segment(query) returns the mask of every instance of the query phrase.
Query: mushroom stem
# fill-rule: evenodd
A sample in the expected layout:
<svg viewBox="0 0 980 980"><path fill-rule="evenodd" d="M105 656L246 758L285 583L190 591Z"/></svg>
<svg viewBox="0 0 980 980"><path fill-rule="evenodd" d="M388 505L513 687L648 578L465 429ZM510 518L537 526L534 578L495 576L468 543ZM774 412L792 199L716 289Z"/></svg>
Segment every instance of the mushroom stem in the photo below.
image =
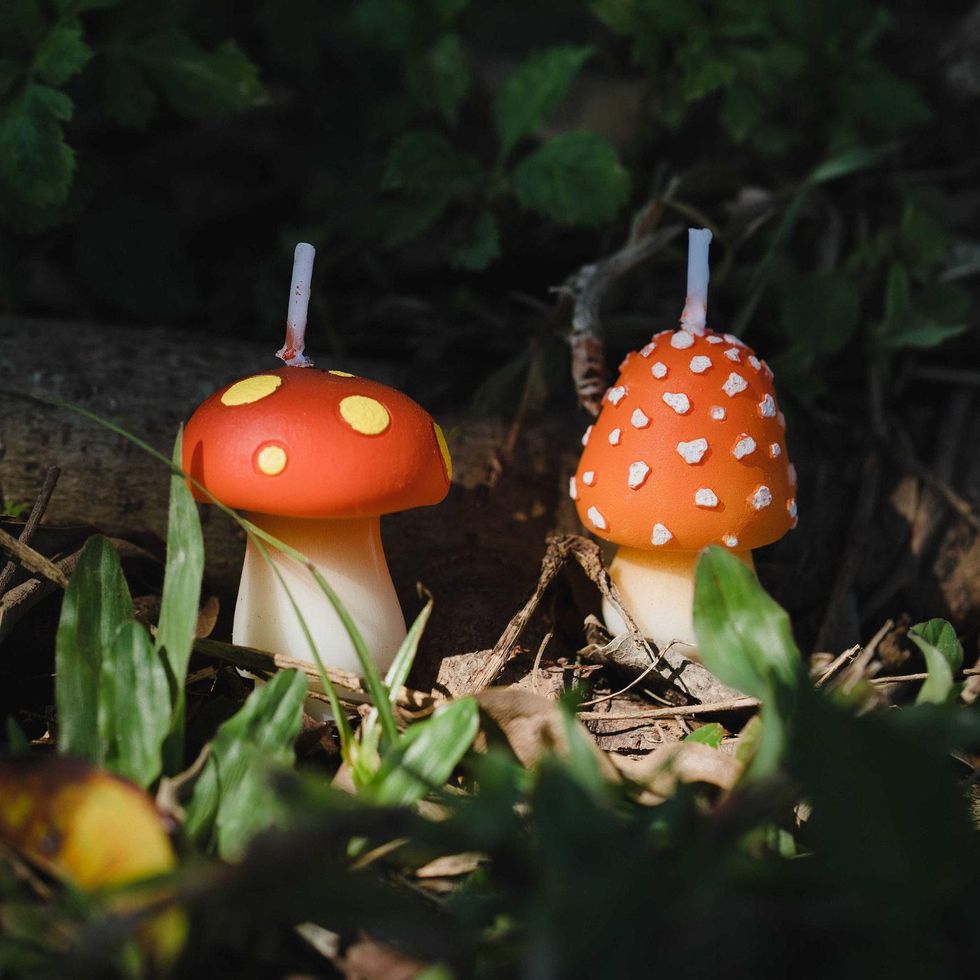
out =
<svg viewBox="0 0 980 980"><path fill-rule="evenodd" d="M700 552L666 551L620 547L609 570L623 600L641 633L662 649L672 643L683 645L679 652L689 657L697 658L697 646L693 626L694 573ZM604 598L603 605L603 618L610 632L617 635L627 632L627 627L618 611ZM735 551L735 556L754 571L751 551Z"/></svg>
<svg viewBox="0 0 980 980"><path fill-rule="evenodd" d="M380 536L380 518L326 519L305 519L250 513L247 518L264 530L305 554L331 585L360 630L368 649L382 673L389 666L406 634L406 626L385 559ZM250 539L247 546L233 626L233 642L312 663L308 642L280 579ZM271 547L269 553L307 623L323 663L360 674L362 670L350 637L326 596L306 568ZM310 700L305 709L319 719L330 715L324 704Z"/></svg>
<svg viewBox="0 0 980 980"><path fill-rule="evenodd" d="M304 355L305 335L315 249L311 244L300 242L295 248L284 345L275 355L292 367L312 367L314 362Z"/></svg>
<svg viewBox="0 0 980 980"><path fill-rule="evenodd" d="M708 229L689 229L689 242L687 288L687 298L680 322L683 329L698 335L704 335L706 324L707 297L709 278L709 248L713 233Z"/></svg>

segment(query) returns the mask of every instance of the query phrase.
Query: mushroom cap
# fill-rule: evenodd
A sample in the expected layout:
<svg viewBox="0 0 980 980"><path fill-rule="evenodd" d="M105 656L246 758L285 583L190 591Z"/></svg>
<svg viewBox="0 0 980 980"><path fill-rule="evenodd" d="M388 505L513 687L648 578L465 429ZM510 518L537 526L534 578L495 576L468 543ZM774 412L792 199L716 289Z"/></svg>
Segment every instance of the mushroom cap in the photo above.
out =
<svg viewBox="0 0 980 980"><path fill-rule="evenodd" d="M608 390L599 416L582 441L586 445L570 489L583 524L603 539L634 548L694 551L715 543L736 550L751 550L779 539L796 524L795 475L787 454L784 417L778 408L770 368L737 338L708 330L701 336L682 330L658 333L641 351L628 354L615 385Z"/></svg>
<svg viewBox="0 0 980 980"><path fill-rule="evenodd" d="M183 468L221 502L236 509L301 518L337 518L368 517L441 502L449 490L452 464L442 431L427 412L409 397L386 385L337 371L285 367L241 379L218 390L199 406L186 425L183 438ZM198 500L208 499L192 487Z"/></svg>

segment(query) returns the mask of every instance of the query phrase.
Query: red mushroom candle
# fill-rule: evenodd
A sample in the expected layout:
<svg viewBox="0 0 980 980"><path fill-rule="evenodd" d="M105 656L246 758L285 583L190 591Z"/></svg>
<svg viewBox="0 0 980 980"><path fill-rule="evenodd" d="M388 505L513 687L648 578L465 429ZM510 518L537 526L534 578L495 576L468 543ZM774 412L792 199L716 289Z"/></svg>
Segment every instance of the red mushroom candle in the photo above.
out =
<svg viewBox="0 0 980 980"><path fill-rule="evenodd" d="M584 450L569 489L584 525L595 534L620 546L609 571L640 630L662 648L674 641L695 648L692 620L693 576L699 551L710 544L727 547L752 568L751 550L777 540L796 524L796 477L786 450L784 415L779 410L771 371L745 344L732 335L715 333L705 327L710 231L690 231L688 294L679 329L659 332L640 351L627 355L615 385L606 392L601 413L583 437ZM624 632L625 624L607 602L604 608L606 623L613 632Z"/></svg>
<svg viewBox="0 0 980 980"><path fill-rule="evenodd" d="M442 431L427 412L407 396L383 384L336 370L317 370L303 353L305 312L294 309L295 273L286 343L280 354L289 366L243 378L215 392L192 414L183 437L184 470L223 503L246 512L251 522L307 556L328 581L356 623L380 670L390 664L407 631L381 546L380 517L385 514L440 502L448 494L452 464ZM335 610L307 570L275 549L270 549L274 570L251 540L246 551L233 628L233 641L310 662L309 646L285 589L295 598L325 664L359 672L359 663L352 643ZM303 271L308 290L309 265Z"/></svg>

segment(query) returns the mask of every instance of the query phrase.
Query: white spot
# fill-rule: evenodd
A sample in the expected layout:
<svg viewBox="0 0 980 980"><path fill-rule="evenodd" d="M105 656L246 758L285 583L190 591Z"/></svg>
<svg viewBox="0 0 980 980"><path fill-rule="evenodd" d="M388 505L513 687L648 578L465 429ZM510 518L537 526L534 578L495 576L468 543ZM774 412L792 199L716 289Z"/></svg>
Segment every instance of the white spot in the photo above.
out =
<svg viewBox="0 0 980 980"><path fill-rule="evenodd" d="M754 369L758 371L761 366L759 359L754 355L749 355L748 360L750 364Z"/></svg>
<svg viewBox="0 0 980 980"><path fill-rule="evenodd" d="M639 352L640 355L645 358L648 358L656 348L657 344L653 341L648 342Z"/></svg>
<svg viewBox="0 0 980 980"><path fill-rule="evenodd" d="M691 347L695 343L693 334L686 330L681 329L673 333L670 342L671 346L676 349L686 349Z"/></svg>
<svg viewBox="0 0 980 980"><path fill-rule="evenodd" d="M667 373L667 367L663 363L658 361L652 365L651 370L652 375L657 379L661 379L665 377Z"/></svg>
<svg viewBox="0 0 980 980"><path fill-rule="evenodd" d="M594 426L589 425L585 431L582 437L581 442L583 446L587 445L592 431Z"/></svg>
<svg viewBox="0 0 980 980"><path fill-rule="evenodd" d="M767 379L772 380L774 376L772 371L767 362L763 361L761 363L763 372Z"/></svg>
<svg viewBox="0 0 980 980"><path fill-rule="evenodd" d="M708 449L708 441L704 437L686 442L679 442L677 446L677 451L686 462L693 465L699 463Z"/></svg>
<svg viewBox="0 0 980 980"><path fill-rule="evenodd" d="M600 530L607 530L607 525L606 520L599 510L595 506L591 506L587 512L587 517L596 528Z"/></svg>
<svg viewBox="0 0 980 980"><path fill-rule="evenodd" d="M728 343L744 347L745 346L744 342L737 337L731 334L727 333L722 336Z"/></svg>
<svg viewBox="0 0 980 980"><path fill-rule="evenodd" d="M788 466L787 472L789 484L792 486L796 486L797 482L797 474L795 466L791 463Z"/></svg>
<svg viewBox="0 0 980 980"><path fill-rule="evenodd" d="M700 507L713 508L717 506L719 502L717 495L709 488L701 488L696 491L695 498L695 504Z"/></svg>
<svg viewBox="0 0 980 980"><path fill-rule="evenodd" d="M650 467L644 461L635 461L630 465L629 470L628 484L631 489L637 489L644 484L650 471Z"/></svg>
<svg viewBox="0 0 980 980"><path fill-rule="evenodd" d="M607 393L607 398L610 403L614 405L618 405L620 401L624 398L627 392L627 388L624 386L616 386L609 389Z"/></svg>
<svg viewBox="0 0 980 980"><path fill-rule="evenodd" d="M771 458L776 458L780 456L782 451L781 447L779 443L772 443L769 449L769 453Z"/></svg>
<svg viewBox="0 0 980 980"><path fill-rule="evenodd" d="M744 378L735 372L731 372L722 388L729 397L733 397L747 388L747 383Z"/></svg>
<svg viewBox="0 0 980 980"><path fill-rule="evenodd" d="M585 471L582 475L582 481L586 486L590 486L594 485L595 475L594 471Z"/></svg>
<svg viewBox="0 0 980 980"><path fill-rule="evenodd" d="M651 539L652 544L659 546L667 543L674 537L666 526L661 523L656 523L653 528Z"/></svg>
<svg viewBox="0 0 980 980"><path fill-rule="evenodd" d="M769 506L772 502L772 494L769 488L764 485L760 485L751 498L750 502L755 510L760 510Z"/></svg>
<svg viewBox="0 0 980 980"><path fill-rule="evenodd" d="M736 459L741 459L745 456L750 454L756 450L756 442L752 437L742 433L732 451Z"/></svg>
<svg viewBox="0 0 980 980"><path fill-rule="evenodd" d="M678 414L686 414L690 409L690 402L686 394L665 392L662 396L662 400Z"/></svg>
<svg viewBox="0 0 980 980"><path fill-rule="evenodd" d="M734 362L740 362L741 358L738 350L734 347L730 347L723 352L725 357L729 359Z"/></svg>
<svg viewBox="0 0 980 980"><path fill-rule="evenodd" d="M706 356L700 355L692 358L690 365L690 370L696 374L701 374L708 370L712 365L711 359Z"/></svg>
<svg viewBox="0 0 980 980"><path fill-rule="evenodd" d="M722 337L714 334L710 334L705 338L708 343L715 344L719 344L724 342Z"/></svg>
<svg viewBox="0 0 980 980"><path fill-rule="evenodd" d="M621 440L622 432L621 428L614 428L609 434L608 438L609 444L615 446L619 444Z"/></svg>
<svg viewBox="0 0 980 980"><path fill-rule="evenodd" d="M720 406L711 406L709 412L710 416L713 420L720 421L725 420L727 415L725 408Z"/></svg>
<svg viewBox="0 0 980 980"><path fill-rule="evenodd" d="M627 366L632 355L632 353L628 353L620 363L618 368L620 372L624 370Z"/></svg>
<svg viewBox="0 0 980 980"><path fill-rule="evenodd" d="M758 411L760 416L764 418L769 418L774 417L776 413L776 409L774 400L770 394L766 394L762 400L758 405Z"/></svg>
<svg viewBox="0 0 980 980"><path fill-rule="evenodd" d="M796 500L795 498L789 498L786 504L787 512L791 518L796 519L798 512Z"/></svg>
<svg viewBox="0 0 980 980"><path fill-rule="evenodd" d="M675 332L670 328L660 331L653 335L653 339L656 340L657 338L672 334Z"/></svg>
<svg viewBox="0 0 980 980"><path fill-rule="evenodd" d="M786 428L786 421L784 413L780 410L777 414L777 420L779 425L784 429Z"/></svg>
<svg viewBox="0 0 980 980"><path fill-rule="evenodd" d="M723 542L727 547L732 548L737 547L738 543L738 539L735 535L729 534L723 537Z"/></svg>
<svg viewBox="0 0 980 980"><path fill-rule="evenodd" d="M637 408L633 412L631 416L631 424L636 428L641 429L645 427L649 424L650 420L648 416L641 409Z"/></svg>
<svg viewBox="0 0 980 980"><path fill-rule="evenodd" d="M573 500L578 500L578 495L576 478L573 475L569 480L569 497Z"/></svg>

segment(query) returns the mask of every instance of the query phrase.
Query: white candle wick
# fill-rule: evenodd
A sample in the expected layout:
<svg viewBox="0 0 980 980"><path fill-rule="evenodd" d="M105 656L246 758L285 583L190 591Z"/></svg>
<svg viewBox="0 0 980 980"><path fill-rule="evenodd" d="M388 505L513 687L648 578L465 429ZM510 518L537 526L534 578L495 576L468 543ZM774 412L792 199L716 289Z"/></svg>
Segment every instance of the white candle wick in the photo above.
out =
<svg viewBox="0 0 980 980"><path fill-rule="evenodd" d="M688 273L687 278L687 296L685 306L681 316L681 326L690 332L699 335L705 333L709 271L709 248L713 233L708 229L689 229Z"/></svg>
<svg viewBox="0 0 980 980"><path fill-rule="evenodd" d="M314 362L304 355L305 335L315 249L311 244L300 242L295 248L286 325L286 334L284 346L275 354L289 366L296 367L310 367Z"/></svg>

